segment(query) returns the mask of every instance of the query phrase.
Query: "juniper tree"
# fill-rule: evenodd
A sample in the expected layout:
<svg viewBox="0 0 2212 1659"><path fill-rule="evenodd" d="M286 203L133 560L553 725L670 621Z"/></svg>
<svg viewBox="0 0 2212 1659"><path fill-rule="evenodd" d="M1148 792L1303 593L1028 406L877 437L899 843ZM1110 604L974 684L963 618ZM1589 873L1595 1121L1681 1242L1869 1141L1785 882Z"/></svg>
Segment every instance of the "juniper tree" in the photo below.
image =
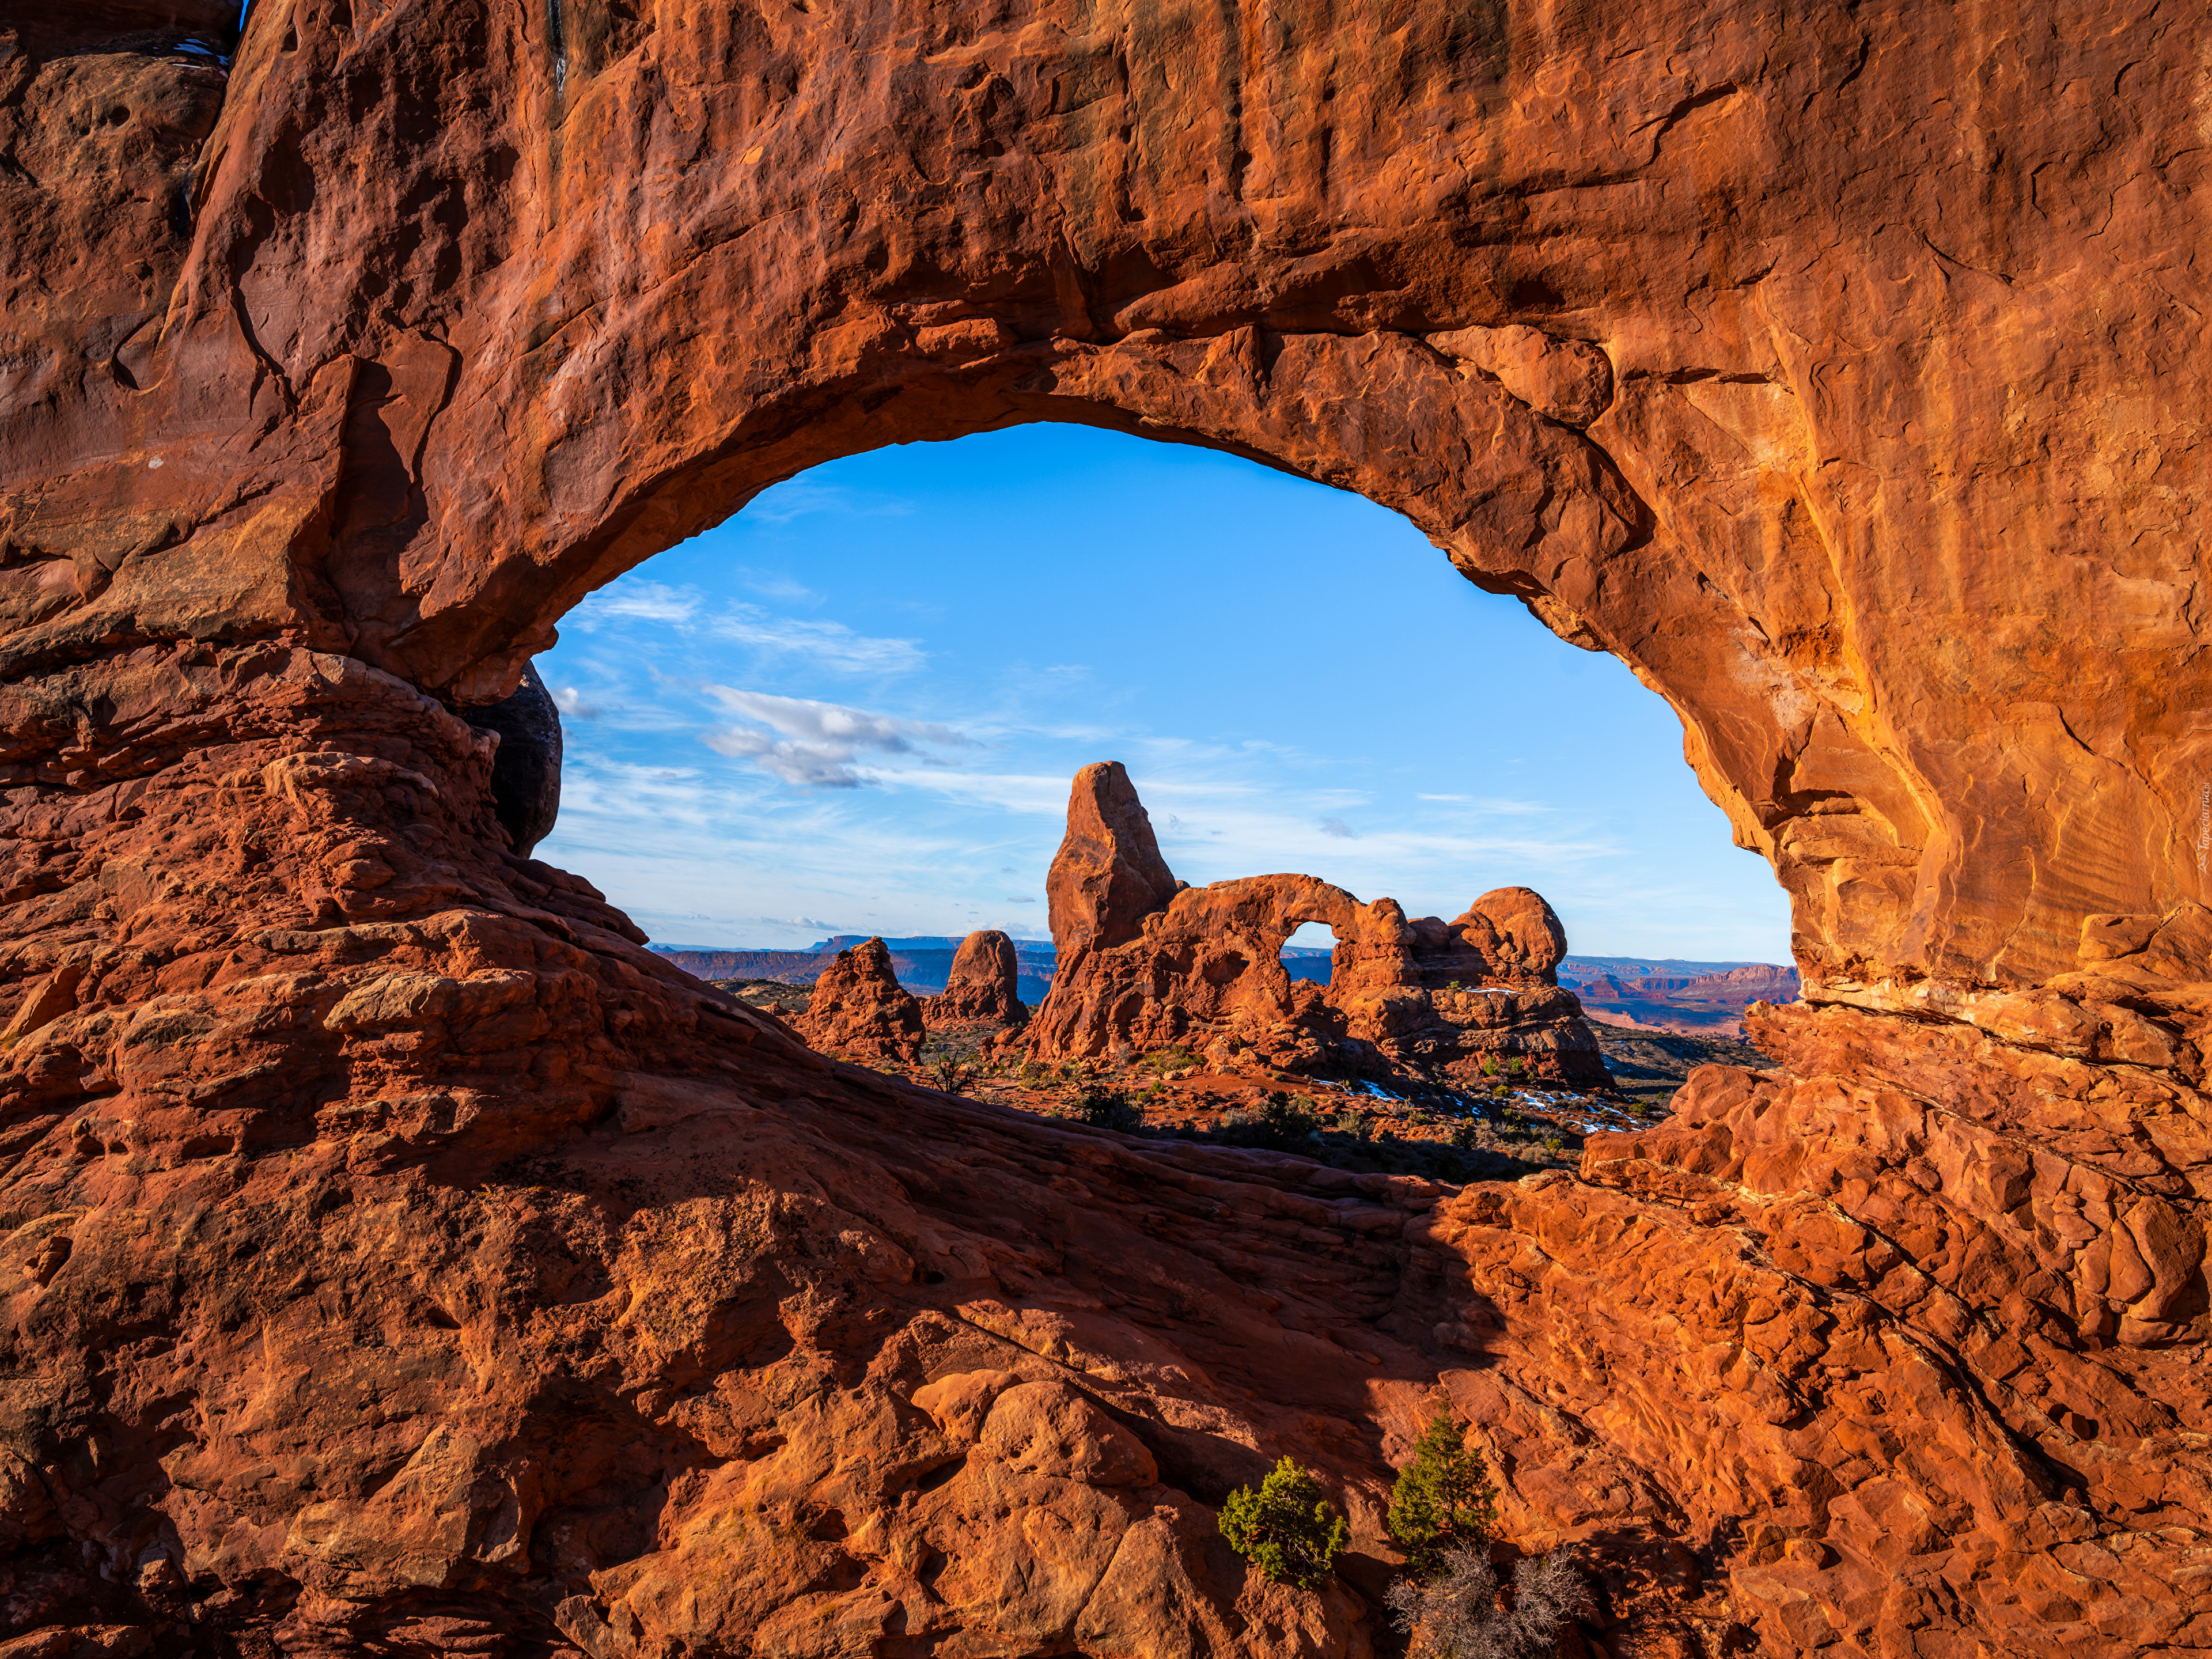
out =
<svg viewBox="0 0 2212 1659"><path fill-rule="evenodd" d="M1443 1554L1449 1550L1483 1551L1496 1524L1495 1495L1481 1453L1466 1446L1463 1431L1447 1413L1435 1415L1415 1447L1413 1461L1398 1474L1386 1520L1387 1530L1407 1554L1409 1571L1419 1579L1431 1577L1440 1571Z"/></svg>
<svg viewBox="0 0 2212 1659"><path fill-rule="evenodd" d="M1273 1582L1314 1590L1322 1587L1349 1538L1348 1522L1326 1498L1317 1483L1286 1455L1264 1480L1257 1491L1242 1487L1231 1494L1220 1513L1218 1528L1233 1549Z"/></svg>

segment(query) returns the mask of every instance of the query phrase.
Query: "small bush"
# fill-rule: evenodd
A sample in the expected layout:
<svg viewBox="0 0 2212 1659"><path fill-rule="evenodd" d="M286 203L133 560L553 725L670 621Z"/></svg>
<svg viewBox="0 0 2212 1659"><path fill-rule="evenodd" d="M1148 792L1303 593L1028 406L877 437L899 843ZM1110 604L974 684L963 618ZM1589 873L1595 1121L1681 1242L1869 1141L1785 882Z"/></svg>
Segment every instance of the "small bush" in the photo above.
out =
<svg viewBox="0 0 2212 1659"><path fill-rule="evenodd" d="M1326 1498L1317 1483L1286 1455L1264 1480L1257 1491L1242 1487L1231 1494L1220 1513L1218 1528L1233 1549L1273 1582L1314 1590L1322 1587L1349 1538L1348 1522Z"/></svg>
<svg viewBox="0 0 2212 1659"><path fill-rule="evenodd" d="M945 1093L957 1095L963 1094L977 1080L976 1068L955 1054L943 1054L927 1066L927 1075L935 1087Z"/></svg>
<svg viewBox="0 0 2212 1659"><path fill-rule="evenodd" d="M1125 1091L1091 1086L1082 1090L1074 1105L1073 1116L1087 1125L1127 1133L1141 1128L1143 1121L1141 1109L1131 1102Z"/></svg>
<svg viewBox="0 0 2212 1659"><path fill-rule="evenodd" d="M1170 1072L1193 1067L1198 1064L1197 1059L1181 1043L1148 1056L1143 1063L1147 1067L1164 1078Z"/></svg>
<svg viewBox="0 0 2212 1659"><path fill-rule="evenodd" d="M1467 1151L1474 1149L1478 1144L1478 1125L1474 1118L1469 1117L1456 1123L1450 1133L1449 1143L1455 1150Z"/></svg>
<svg viewBox="0 0 2212 1659"><path fill-rule="evenodd" d="M1260 1114L1259 1125L1265 1143L1284 1150L1311 1142L1320 1130L1320 1120L1310 1097L1301 1096L1294 1099L1281 1091L1269 1093Z"/></svg>
<svg viewBox="0 0 2212 1659"><path fill-rule="evenodd" d="M1516 1565L1509 1607L1500 1607L1498 1578L1483 1550L1453 1550L1441 1558L1438 1576L1425 1582L1408 1578L1391 1587L1387 1598L1400 1626L1412 1637L1413 1659L1530 1659L1553 1652L1562 1631L1571 1620L1594 1612L1592 1598L1578 1571L1563 1551Z"/></svg>
<svg viewBox="0 0 2212 1659"><path fill-rule="evenodd" d="M1396 1478L1386 1520L1387 1531L1407 1553L1409 1570L1418 1577L1429 1577L1440 1571L1443 1555L1451 1550L1485 1550L1495 1524L1495 1490L1487 1479L1486 1465L1480 1451L1466 1446L1464 1432L1449 1415L1440 1413L1433 1418L1415 1447L1413 1459Z"/></svg>
<svg viewBox="0 0 2212 1659"><path fill-rule="evenodd" d="M1372 1138L1372 1121L1364 1114L1352 1110L1340 1112L1335 1121L1334 1127L1339 1131L1351 1134L1363 1144Z"/></svg>

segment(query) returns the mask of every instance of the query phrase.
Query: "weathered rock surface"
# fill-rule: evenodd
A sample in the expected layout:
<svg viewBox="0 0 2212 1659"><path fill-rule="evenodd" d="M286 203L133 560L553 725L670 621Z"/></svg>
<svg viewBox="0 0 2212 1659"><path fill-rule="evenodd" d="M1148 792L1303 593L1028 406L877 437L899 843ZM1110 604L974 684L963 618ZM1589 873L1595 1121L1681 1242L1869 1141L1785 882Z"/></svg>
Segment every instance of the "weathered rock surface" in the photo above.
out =
<svg viewBox="0 0 2212 1659"><path fill-rule="evenodd" d="M2207 200L2200 35L2152 7L1661 7L994 10L912 0L872 9L260 1L228 68L185 38L227 26L213 6L112 0L0 13L0 1620L40 1650L270 1655L988 1651L1358 1654L1367 1644L1389 1462L1441 1390L1474 1416L1521 1542L1576 1541L1606 1582L1610 1652L2131 1656L2208 1641L2204 1216L2211 655L2203 649ZM1790 1074L1699 1072L1667 1131L1592 1146L1583 1179L1441 1192L1343 1183L1293 1159L1139 1146L970 1107L836 1066L662 963L585 884L507 851L485 742L451 710L498 702L580 596L811 464L1048 417L1218 446L1374 497L1570 640L1615 653L1679 711L1700 781L1791 892L1806 1003L1755 1022ZM1327 1597L1279 1595L1221 1558L1204 1507L1281 1452L1310 1463L1350 1504L1362 1554Z"/></svg>
<svg viewBox="0 0 2212 1659"><path fill-rule="evenodd" d="M496 733L500 739L490 780L495 814L514 851L526 858L554 827L559 811L563 744L558 709L533 665L526 668L516 692L497 704L463 711L471 726Z"/></svg>
<svg viewBox="0 0 2212 1659"><path fill-rule="evenodd" d="M1081 769L1072 784L1066 834L1047 874L1048 908L1054 946L1061 959L1086 945L1110 948L1138 937L1146 918L1166 905L1180 888L1160 853L1150 819L1121 763L1097 763Z"/></svg>
<svg viewBox="0 0 2212 1659"><path fill-rule="evenodd" d="M837 952L815 981L805 1016L798 1024L810 1045L822 1052L856 1059L916 1059L927 1035L921 1003L899 985L887 946L880 938L874 938Z"/></svg>
<svg viewBox="0 0 2212 1659"><path fill-rule="evenodd" d="M1542 1074L1576 1083L1603 1083L1603 1059L1571 994L1559 988L1555 970L1566 949L1564 930L1548 904L1530 889L1505 887L1486 896L1455 922L1407 918L1393 899L1362 903L1347 891L1304 875L1269 875L1188 887L1169 872L1134 787L1119 763L1085 767L1072 785L1066 834L1052 865L1050 927L1064 955L1028 1036L1031 1053L1047 1060L1084 1060L1188 1045L1229 1066L1240 1055L1291 1071L1376 1072L1405 1065L1439 1079L1471 1082L1485 1066L1523 1060ZM1289 976L1280 949L1301 924L1326 924L1338 938L1327 987ZM1124 871L1144 872L1141 891L1163 896L1139 913Z"/></svg>
<svg viewBox="0 0 2212 1659"><path fill-rule="evenodd" d="M944 991L922 1000L924 1022L932 1029L975 1022L1010 1027L1027 1020L1029 1012L1018 997L1020 963L1012 938L1000 930L979 930L966 936L956 952Z"/></svg>

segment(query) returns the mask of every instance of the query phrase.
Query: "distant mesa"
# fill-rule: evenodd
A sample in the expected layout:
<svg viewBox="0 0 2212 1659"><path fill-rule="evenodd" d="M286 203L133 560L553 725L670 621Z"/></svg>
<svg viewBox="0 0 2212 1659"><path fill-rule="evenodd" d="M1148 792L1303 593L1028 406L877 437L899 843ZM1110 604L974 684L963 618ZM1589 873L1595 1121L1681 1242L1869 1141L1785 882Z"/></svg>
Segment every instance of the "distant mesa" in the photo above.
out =
<svg viewBox="0 0 2212 1659"><path fill-rule="evenodd" d="M1588 1017L1606 1024L1705 1036L1740 1036L1746 1008L1757 1001L1784 1006L1798 1000L1802 985L1796 968L1765 963L1709 963L1645 961L1629 958L1568 958L1561 963L1560 981L1576 992Z"/></svg>

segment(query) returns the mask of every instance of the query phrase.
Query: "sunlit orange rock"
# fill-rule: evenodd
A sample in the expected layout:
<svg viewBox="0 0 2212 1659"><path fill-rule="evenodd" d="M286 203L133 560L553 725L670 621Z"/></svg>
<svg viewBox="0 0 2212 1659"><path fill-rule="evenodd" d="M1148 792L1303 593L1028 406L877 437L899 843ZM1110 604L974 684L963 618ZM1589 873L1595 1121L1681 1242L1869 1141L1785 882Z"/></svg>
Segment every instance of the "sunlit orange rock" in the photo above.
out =
<svg viewBox="0 0 2212 1659"><path fill-rule="evenodd" d="M980 930L967 935L956 952L944 991L922 1000L926 1024L933 1029L962 1024L1019 1024L1030 1013L1018 998L1019 961L1011 937L1000 930Z"/></svg>
<svg viewBox="0 0 2212 1659"><path fill-rule="evenodd" d="M798 1030L815 1048L844 1057L879 1060L917 1058L927 1034L921 1003L898 983L887 946L880 938L871 938L860 945L840 950L815 981L806 1012L797 1023Z"/></svg>
<svg viewBox="0 0 2212 1659"><path fill-rule="evenodd" d="M1052 988L1029 1033L1030 1052L1046 1060L1092 1060L1190 1045L1224 1066L1254 1061L1299 1072L1376 1073L1406 1065L1437 1079L1463 1083L1517 1061L1564 1082L1604 1084L1604 1060L1571 994L1559 988L1554 969L1565 951L1565 931L1547 902L1525 887L1495 890L1450 925L1433 917L1408 921L1393 899L1363 904L1348 892L1306 875L1268 875L1193 887L1174 880L1158 851L1146 812L1119 763L1086 766L1072 785L1066 834L1053 863L1051 927L1061 951ZM1289 977L1279 953L1297 927L1325 924L1337 938L1328 987ZM1149 911L1135 912L1129 870L1145 872L1139 891L1160 896Z"/></svg>
<svg viewBox="0 0 2212 1659"><path fill-rule="evenodd" d="M2112 7L1480 7L1054 10L890 0L883 8L258 3L227 65L224 6L108 0L0 14L0 1638L47 1654L1367 1653L1392 1558L1379 1522L1394 1461L1447 1400L1489 1453L1513 1542L1572 1547L1602 1583L1606 1651L2115 1658L2203 1644L2212 1499L2205 1339L2212 658L2202 647L2206 203L2202 31ZM1661 1129L1589 1145L1583 1172L1455 1190L1017 1118L838 1065L661 961L586 883L516 854L541 819L462 711L499 703L581 596L817 462L1032 420L1081 421L1247 455L1400 511L1468 575L1667 698L1703 787L1790 893L1803 1002L1750 1018L1782 1073L1699 1072ZM1356 1549L1320 1595L1270 1587L1221 1552L1211 1507L1287 1454L1347 1504ZM1313 623L1342 667L1328 694L1389 702L1390 619L1365 613L1354 548ZM1136 858L1097 906L1117 930L1179 902ZM1537 720L1469 666L1468 720Z"/></svg>

